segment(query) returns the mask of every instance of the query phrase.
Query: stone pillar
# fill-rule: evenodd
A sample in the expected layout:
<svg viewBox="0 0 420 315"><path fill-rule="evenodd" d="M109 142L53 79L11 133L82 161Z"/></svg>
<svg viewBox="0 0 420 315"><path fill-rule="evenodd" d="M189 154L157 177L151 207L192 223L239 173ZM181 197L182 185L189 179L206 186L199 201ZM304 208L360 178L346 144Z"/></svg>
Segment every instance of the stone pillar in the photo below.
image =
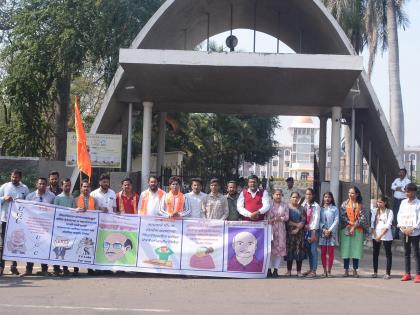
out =
<svg viewBox="0 0 420 315"><path fill-rule="evenodd" d="M153 102L143 102L143 108L144 106L143 115L143 128L142 151L142 158L141 181L141 190L146 189L149 175L150 175L151 153L151 145L152 123L152 114Z"/></svg>
<svg viewBox="0 0 420 315"><path fill-rule="evenodd" d="M325 181L326 175L326 151L327 129L327 117L323 116L322 116L318 119L320 119L320 123L319 142L319 167L320 181L321 183Z"/></svg>
<svg viewBox="0 0 420 315"><path fill-rule="evenodd" d="M340 200L339 191L340 166L340 161L341 145L340 141L341 135L341 107L335 105L332 109L332 119L331 142L331 173L330 190L333 194L336 200Z"/></svg>
<svg viewBox="0 0 420 315"><path fill-rule="evenodd" d="M133 104L129 103L128 111L128 115L127 140L127 163L126 168L127 176L129 176L132 170L132 119L133 115L132 112Z"/></svg>

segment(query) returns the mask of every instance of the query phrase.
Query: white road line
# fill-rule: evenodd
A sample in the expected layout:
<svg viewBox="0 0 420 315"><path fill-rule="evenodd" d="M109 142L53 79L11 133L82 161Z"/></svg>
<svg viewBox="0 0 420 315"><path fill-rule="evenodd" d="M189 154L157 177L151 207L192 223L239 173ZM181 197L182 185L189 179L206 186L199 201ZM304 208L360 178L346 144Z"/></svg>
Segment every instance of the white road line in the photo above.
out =
<svg viewBox="0 0 420 315"><path fill-rule="evenodd" d="M45 309L68 310L89 310L93 311L114 312L116 311L121 312L125 312L123 311L129 312L148 313L146 312L155 313L167 313L171 311L167 309L149 309L127 308L114 308L100 307L78 306L61 306L39 305L22 305L4 304L0 304L0 308L2 307L9 308L13 308L36 309Z"/></svg>

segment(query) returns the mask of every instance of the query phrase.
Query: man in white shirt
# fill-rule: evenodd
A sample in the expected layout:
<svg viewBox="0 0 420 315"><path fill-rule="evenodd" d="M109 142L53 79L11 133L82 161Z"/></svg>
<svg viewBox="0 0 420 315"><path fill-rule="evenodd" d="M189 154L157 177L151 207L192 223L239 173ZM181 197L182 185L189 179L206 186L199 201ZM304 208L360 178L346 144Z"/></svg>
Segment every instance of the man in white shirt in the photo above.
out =
<svg viewBox="0 0 420 315"><path fill-rule="evenodd" d="M0 276L4 273L5 261L2 259L3 255L3 251L5 240L5 235L7 224L8 216L8 212L10 205L13 200L20 199L25 199L29 192L28 187L21 182L22 172L18 170L12 170L10 177L11 181L2 185L0 188L1 219L0 226ZM12 274L19 275L17 268L17 263L15 260L12 265L10 270Z"/></svg>
<svg viewBox="0 0 420 315"><path fill-rule="evenodd" d="M110 184L110 176L107 174L101 174L99 182L99 188L91 192L90 196L94 198L96 204L98 209L104 212L116 212L116 194L113 190L109 188Z"/></svg>
<svg viewBox="0 0 420 315"><path fill-rule="evenodd" d="M237 205L237 209L245 221L260 221L264 219L265 213L269 211L270 207L270 197L267 191L258 189L259 181L257 175L251 175L248 179L248 189L243 190L238 198Z"/></svg>
<svg viewBox="0 0 420 315"><path fill-rule="evenodd" d="M406 168L405 170L404 168L399 170L399 177L394 180L390 188L394 191L393 196L393 211L394 215L393 226L397 226L397 217L401 202L405 199L406 199L405 188L411 181L406 177L407 173ZM399 230L397 227L396 231L395 235L395 239L399 239Z"/></svg>
<svg viewBox="0 0 420 315"><path fill-rule="evenodd" d="M189 200L189 202L191 209L191 213L190 217L195 218L200 218L201 216L201 210L203 199L208 195L201 191L202 189L202 180L199 178L193 178L191 181L191 189L193 190L185 195Z"/></svg>
<svg viewBox="0 0 420 315"><path fill-rule="evenodd" d="M138 213L143 216L158 216L163 206L164 201L166 193L158 187L159 183L158 178L152 175L153 176L149 176L148 182L149 188L141 193L139 201L139 206Z"/></svg>
<svg viewBox="0 0 420 315"><path fill-rule="evenodd" d="M419 248L420 236L420 200L418 200L416 196L417 190L417 186L411 182L405 188L407 199L403 200L400 207L397 220L398 220L398 226L403 234L403 238L405 257L405 273L401 280L402 281L407 281L411 280L411 247L413 251L416 264L416 275L414 279L414 283L420 283L420 252Z"/></svg>

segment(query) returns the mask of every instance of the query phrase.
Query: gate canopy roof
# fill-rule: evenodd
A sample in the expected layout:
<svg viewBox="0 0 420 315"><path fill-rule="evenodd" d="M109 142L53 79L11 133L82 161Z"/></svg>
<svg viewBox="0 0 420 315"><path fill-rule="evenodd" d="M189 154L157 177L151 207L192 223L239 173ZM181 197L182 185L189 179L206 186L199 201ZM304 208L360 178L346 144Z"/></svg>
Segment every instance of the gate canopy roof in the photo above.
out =
<svg viewBox="0 0 420 315"><path fill-rule="evenodd" d="M232 113L253 113L277 115L288 114L320 116L332 106L343 103L355 81L363 70L362 57L347 55L264 54L260 53L211 53L194 51L126 49L120 52L120 63L131 86L127 94L127 87L120 90L119 99L124 102L155 101L155 110L165 111Z"/></svg>

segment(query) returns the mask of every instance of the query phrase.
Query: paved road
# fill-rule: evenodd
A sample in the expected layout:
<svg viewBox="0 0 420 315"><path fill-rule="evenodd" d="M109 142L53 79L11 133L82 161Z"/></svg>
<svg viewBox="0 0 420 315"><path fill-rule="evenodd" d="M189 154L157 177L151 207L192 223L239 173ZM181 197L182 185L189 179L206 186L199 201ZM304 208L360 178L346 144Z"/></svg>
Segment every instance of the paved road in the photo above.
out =
<svg viewBox="0 0 420 315"><path fill-rule="evenodd" d="M175 314L291 314L413 314L420 315L420 284L399 282L400 276L403 272L403 260L401 256L394 257L393 280L371 279L371 254L368 250L361 264L361 279L341 278L342 266L341 261L336 261L334 272L337 277L329 279L305 279L289 278L250 280L181 277L140 274L133 274L90 277L83 275L77 278L67 277L34 277L21 278L13 276L0 277L0 314L140 314L166 313ZM385 258L381 257L380 268L383 268Z"/></svg>

